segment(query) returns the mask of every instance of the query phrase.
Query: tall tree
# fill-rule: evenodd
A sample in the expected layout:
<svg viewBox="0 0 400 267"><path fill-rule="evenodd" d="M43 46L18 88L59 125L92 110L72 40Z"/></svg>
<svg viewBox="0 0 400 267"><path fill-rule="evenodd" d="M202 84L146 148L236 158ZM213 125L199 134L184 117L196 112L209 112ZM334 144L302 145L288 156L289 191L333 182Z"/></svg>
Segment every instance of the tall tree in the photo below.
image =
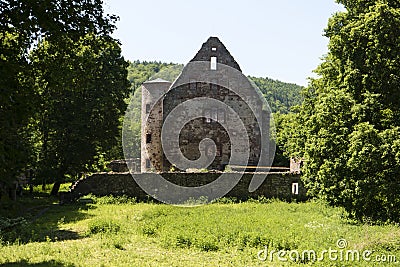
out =
<svg viewBox="0 0 400 267"><path fill-rule="evenodd" d="M12 180L16 173L29 163L32 158L31 150L33 146L31 126L33 122L34 116L40 107L40 96L33 90L33 73L37 72L33 68L32 63L29 59L29 54L43 39L50 40L54 43L69 44L63 41L67 35L69 40L78 41L88 34L107 37L115 28L114 22L117 18L113 16L104 16L101 0L85 0L81 1L71 0L27 0L23 1L13 0L0 0L0 88L1 92L0 99L0 122L2 126L0 130L0 181L6 182Z"/></svg>
<svg viewBox="0 0 400 267"><path fill-rule="evenodd" d="M95 162L95 157L102 154L106 154L117 142L117 137L120 133L120 124L119 120L126 108L124 100L128 96L130 84L127 79L127 62L122 58L119 44L109 36L97 36L93 34L88 34L77 41L65 37L60 47L60 39L56 43L45 40L32 53L31 57L33 66L36 71L37 87L40 96L41 106L38 119L42 143L39 165L42 177L57 177L53 193L58 191L57 187L66 174L74 176L81 171L88 171Z"/></svg>
<svg viewBox="0 0 400 267"><path fill-rule="evenodd" d="M323 62L316 71L321 77L313 80L305 92L305 99L297 116L297 130L303 136L299 139L306 162L304 170L304 177L311 194L327 199L332 204L345 207L351 215L361 220L371 219L376 220L399 220L400 216L400 177L400 52L400 1L371 0L367 1L353 0L339 0L345 7L347 11L336 13L330 20L325 35L330 39L329 51Z"/></svg>
<svg viewBox="0 0 400 267"><path fill-rule="evenodd" d="M16 175L29 161L30 150L29 133L27 130L31 116L31 112L34 107L34 102L35 98L27 83L26 77L29 77L29 64L25 59L23 53L25 46L18 33L14 31L1 31L0 36L0 117L0 181L6 184L13 180ZM2 187L0 183L0 191Z"/></svg>

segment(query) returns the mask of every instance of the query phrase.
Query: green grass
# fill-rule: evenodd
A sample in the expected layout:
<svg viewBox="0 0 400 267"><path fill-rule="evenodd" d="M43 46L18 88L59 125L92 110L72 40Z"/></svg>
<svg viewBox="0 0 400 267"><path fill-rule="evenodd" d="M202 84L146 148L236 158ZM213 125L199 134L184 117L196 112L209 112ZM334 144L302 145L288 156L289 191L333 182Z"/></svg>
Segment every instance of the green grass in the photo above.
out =
<svg viewBox="0 0 400 267"><path fill-rule="evenodd" d="M313 250L319 253L330 248L337 249L336 243L338 239L346 239L348 245L346 249L373 250L373 255L395 255L400 262L400 228L395 225L361 225L347 219L342 209L328 207L322 202L288 203L277 201L249 201L241 203L234 203L226 199L209 205L190 207L181 207L151 203L136 203L134 199L106 197L98 198L89 195L84 201L69 205L59 206L49 199L45 211L38 209L28 216L26 222L3 232L3 240L0 249L0 264L8 263L4 266L242 266L375 266L382 266L377 263L361 261L330 261L327 255L324 261L314 262L305 260L296 263L292 261L284 262L279 261L275 253L273 262L259 260L256 254L267 246L269 250L279 250L296 251ZM400 266L400 264L389 263L383 266Z"/></svg>

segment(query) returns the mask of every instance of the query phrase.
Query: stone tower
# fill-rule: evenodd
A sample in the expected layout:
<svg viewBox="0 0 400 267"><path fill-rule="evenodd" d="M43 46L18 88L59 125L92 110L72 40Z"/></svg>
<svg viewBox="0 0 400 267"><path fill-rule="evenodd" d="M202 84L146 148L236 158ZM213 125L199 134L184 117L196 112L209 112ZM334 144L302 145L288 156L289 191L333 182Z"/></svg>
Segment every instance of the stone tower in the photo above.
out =
<svg viewBox="0 0 400 267"><path fill-rule="evenodd" d="M162 98L169 88L171 84L171 82L161 79L154 79L156 80L147 81L142 84L142 98L141 119L142 123L141 128L141 172L147 172L151 170L158 170L162 169L162 158L163 156L161 142L161 130L163 117L163 113Z"/></svg>

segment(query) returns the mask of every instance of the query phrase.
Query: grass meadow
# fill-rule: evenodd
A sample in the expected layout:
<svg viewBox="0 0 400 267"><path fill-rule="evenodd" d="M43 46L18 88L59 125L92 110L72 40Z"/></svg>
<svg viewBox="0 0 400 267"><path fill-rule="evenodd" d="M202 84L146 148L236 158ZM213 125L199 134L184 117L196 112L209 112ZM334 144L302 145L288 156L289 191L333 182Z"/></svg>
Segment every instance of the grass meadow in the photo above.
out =
<svg viewBox="0 0 400 267"><path fill-rule="evenodd" d="M0 215L14 218L1 220L0 265L5 266L400 266L400 227L394 224L380 225L359 224L347 218L343 210L329 207L320 201L311 201L304 203L287 203L276 200L257 199L239 203L230 199L222 199L212 204L188 207L181 207L149 202L137 202L133 199L125 197L101 197L87 196L75 204L58 205L57 200L49 197L47 193L36 188L33 196L25 196L15 203L2 201Z"/></svg>

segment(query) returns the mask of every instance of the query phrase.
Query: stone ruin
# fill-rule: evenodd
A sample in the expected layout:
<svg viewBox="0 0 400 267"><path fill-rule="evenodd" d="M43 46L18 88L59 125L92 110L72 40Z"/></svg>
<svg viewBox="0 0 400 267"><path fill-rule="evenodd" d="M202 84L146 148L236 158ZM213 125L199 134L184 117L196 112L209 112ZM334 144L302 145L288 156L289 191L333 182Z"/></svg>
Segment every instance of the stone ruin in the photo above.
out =
<svg viewBox="0 0 400 267"><path fill-rule="evenodd" d="M238 87L246 93L256 90L245 76L240 83L234 79L224 83L224 74L222 69L217 69L217 64L221 63L241 73L239 65L219 39L215 37L210 37L201 48L190 62L208 62L209 68L213 69L213 82L206 83L191 79L197 75L186 66L177 80L173 83L161 79L157 79L145 82L142 86L141 137L141 159L118 160L112 161L109 165L111 172L96 173L87 177L83 177L73 184L69 192L61 195L61 202L67 202L86 195L90 193L101 196L108 195L125 195L146 200L150 197L142 190L133 177L140 179L144 179L152 173L146 173L151 170L162 174L163 178L177 185L192 187L208 184L218 178L228 163L231 154L229 137L225 130L221 128L218 122L225 122L231 119L224 110L214 109L204 109L212 119L201 118L191 121L181 129L179 147L187 159L193 160L199 157L199 142L207 136L215 142L215 158L208 168L208 172L204 173L198 172L188 173L178 169L177 172L170 172L172 165L163 152L161 137L161 130L166 118L175 107L189 99L209 96L232 107L240 115L240 119L244 121L250 144L249 165L254 165L264 156L272 163L273 154L268 146L261 146L261 136L269 136L270 120L271 114L269 110L261 109L262 103L258 103L259 109L250 110L246 101L223 85ZM295 200L301 201L306 199L306 191L300 178L299 164L295 161L291 161L292 173L286 169L282 172L269 172L263 183L253 192L248 192L249 184L254 175L266 176L264 173L245 172L240 180L236 185L226 196L242 200L263 196L269 198L278 198L290 201ZM263 118L263 123L257 123L256 116ZM267 159L262 166L270 166ZM247 101L259 101L256 99L247 99ZM251 166L244 166L246 171ZM231 175L239 175L233 171ZM234 134L236 129L230 129Z"/></svg>

